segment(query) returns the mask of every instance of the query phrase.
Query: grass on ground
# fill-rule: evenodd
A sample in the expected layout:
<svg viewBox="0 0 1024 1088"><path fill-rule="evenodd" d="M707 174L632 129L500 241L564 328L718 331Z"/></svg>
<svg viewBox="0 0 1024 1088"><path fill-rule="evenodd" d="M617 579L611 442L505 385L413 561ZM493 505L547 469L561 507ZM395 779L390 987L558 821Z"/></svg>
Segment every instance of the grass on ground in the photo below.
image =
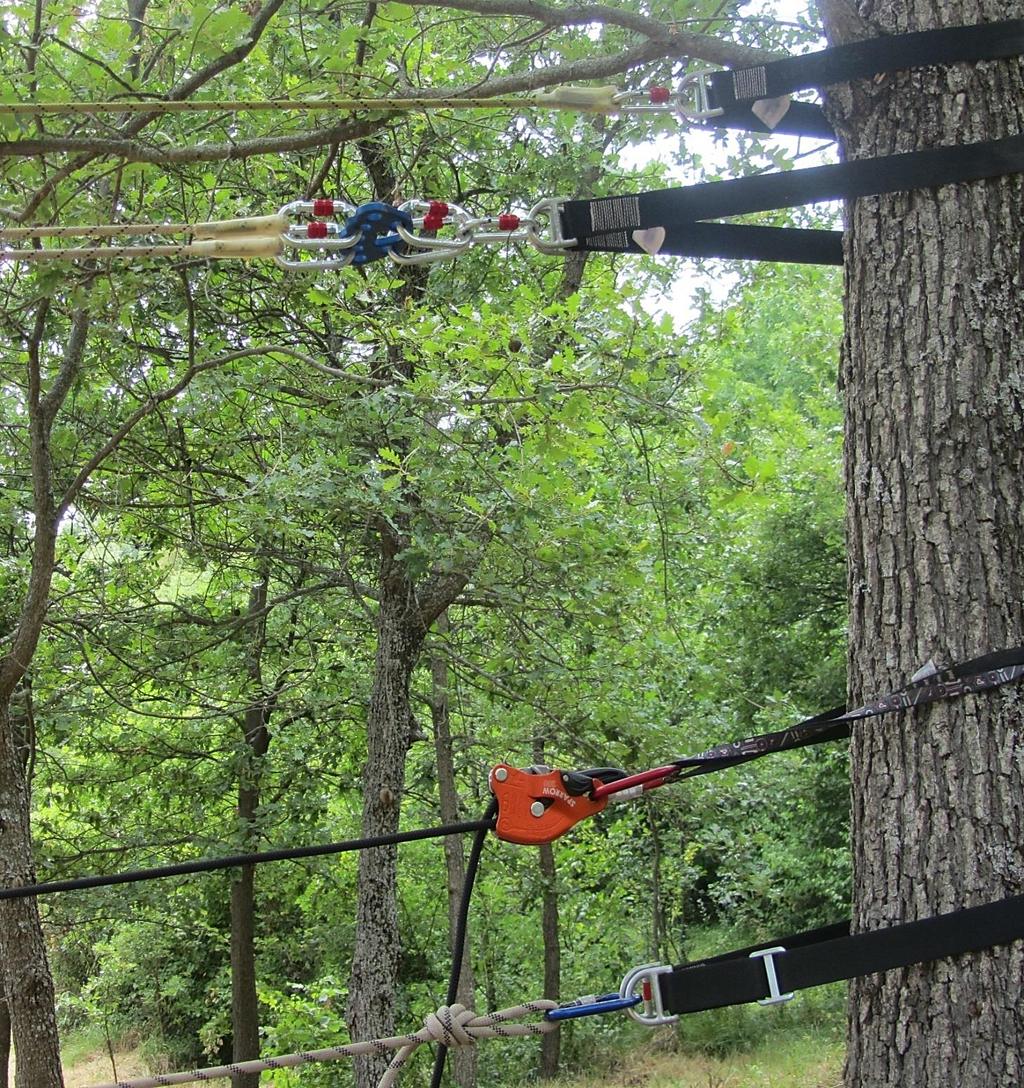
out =
<svg viewBox="0 0 1024 1088"><path fill-rule="evenodd" d="M62 1048L62 1063L66 1088L86 1088L90 1085L108 1083L116 1079L125 1079L149 1074L149 1068L142 1060L137 1050L114 1046L113 1064L104 1035L100 1032L85 1032L71 1035L66 1039ZM14 1084L14 1060L12 1055L8 1073L8 1083Z"/></svg>
<svg viewBox="0 0 1024 1088"><path fill-rule="evenodd" d="M559 1081L559 1088L705 1088L842 1088L843 1044L807 1035L800 1037L783 1037L748 1052L724 1057L649 1049L635 1051L624 1056L600 1076L587 1076Z"/></svg>

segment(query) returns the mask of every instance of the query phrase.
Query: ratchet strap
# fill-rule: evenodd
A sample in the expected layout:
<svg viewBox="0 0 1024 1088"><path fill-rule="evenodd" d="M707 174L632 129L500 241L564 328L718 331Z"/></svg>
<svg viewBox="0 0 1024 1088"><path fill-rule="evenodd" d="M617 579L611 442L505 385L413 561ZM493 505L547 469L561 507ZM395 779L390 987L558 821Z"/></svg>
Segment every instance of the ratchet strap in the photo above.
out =
<svg viewBox="0 0 1024 1088"><path fill-rule="evenodd" d="M832 139L836 136L818 105L788 101L788 96L796 91L874 77L908 68L1003 59L1024 53L1024 20L1006 20L975 25L949 27L902 34L884 35L746 68L696 73L693 78L699 80L707 114L706 123L716 127L743 128L754 131L786 133Z"/></svg>
<svg viewBox="0 0 1024 1088"><path fill-rule="evenodd" d="M792 750L814 744L845 738L850 735L851 723L888 713L996 688L1024 678L1024 645L994 652L938 670L929 664L907 685L888 694L876 697L855 709L835 708L806 719L785 729L715 746L696 756L671 761L681 772L672 779L694 777L751 761L773 752Z"/></svg>
<svg viewBox="0 0 1024 1088"><path fill-rule="evenodd" d="M840 263L841 231L800 231L792 235L789 228L749 228L738 234L736 226L701 221L834 200L936 187L1024 172L1024 136L1018 135L996 140L912 152L624 196L565 201L559 208L562 237L575 240L575 250L659 253L682 256L724 256L758 260ZM799 250L814 234L819 236L803 258Z"/></svg>
<svg viewBox="0 0 1024 1088"><path fill-rule="evenodd" d="M674 1015L756 1001L762 1004L778 1004L791 998L797 990L977 951L1024 938L1024 896L1015 896L984 905L850 936L848 923L815 929L764 944L650 973L658 991L659 1011Z"/></svg>

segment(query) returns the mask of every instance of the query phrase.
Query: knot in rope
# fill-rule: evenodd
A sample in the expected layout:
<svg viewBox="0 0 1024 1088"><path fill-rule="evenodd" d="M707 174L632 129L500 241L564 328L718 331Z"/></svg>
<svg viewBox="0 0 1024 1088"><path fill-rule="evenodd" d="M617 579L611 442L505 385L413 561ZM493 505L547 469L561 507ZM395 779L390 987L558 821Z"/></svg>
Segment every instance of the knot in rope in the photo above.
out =
<svg viewBox="0 0 1024 1088"><path fill-rule="evenodd" d="M478 1018L475 1012L460 1004L449 1006L441 1006L425 1018L423 1032L427 1033L427 1041L435 1041L449 1048L473 1045L476 1037L466 1028Z"/></svg>
<svg viewBox="0 0 1024 1088"><path fill-rule="evenodd" d="M559 1022L544 1020L538 1022L514 1023L527 1015L544 1013L558 1006L556 1001L541 999L495 1012L479 1015L462 1005L442 1006L425 1018L424 1027L414 1034L408 1035L378 1083L378 1088L393 1088L402 1069L419 1045L436 1041L448 1047L472 1045L480 1038L509 1037L545 1034L558 1028Z"/></svg>
<svg viewBox="0 0 1024 1088"><path fill-rule="evenodd" d="M556 1001L541 999L491 1013L480 1015L460 1004L440 1007L425 1018L424 1026L417 1032L389 1038L337 1045L322 1049L236 1062L226 1065L175 1073L157 1074L147 1077L95 1086L95 1088L167 1088L174 1085L253 1074L360 1055L384 1055L390 1050L398 1051L380 1080L378 1088L392 1088L402 1068L421 1044L436 1042L448 1047L472 1045L478 1038L542 1035L559 1028L559 1021L515 1022L528 1015L542 1014L558 1006Z"/></svg>

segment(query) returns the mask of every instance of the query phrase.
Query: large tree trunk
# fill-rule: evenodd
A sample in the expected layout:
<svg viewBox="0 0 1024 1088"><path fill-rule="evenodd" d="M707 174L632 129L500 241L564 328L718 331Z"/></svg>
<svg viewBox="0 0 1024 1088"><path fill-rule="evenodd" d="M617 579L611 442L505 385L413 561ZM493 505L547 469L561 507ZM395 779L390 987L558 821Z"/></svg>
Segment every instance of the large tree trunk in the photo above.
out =
<svg viewBox="0 0 1024 1088"><path fill-rule="evenodd" d="M854 702L903 684L930 657L942 664L1024 641L1024 471L1024 296L1021 292L1022 179L1004 179L860 200L848 211L846 319L842 372L846 404L846 476L850 565L850 694ZM856 727L852 744L855 929L865 930L994 900L1023 890L1020 845L1024 829L1019 690L1011 688L914 711L896 720ZM1024 1030L1024 952L1019 944L854 981L852 985L847 1086L1001 1088L1023 1082L1020 1043ZM1024 130L1024 85L1018 60L901 73L830 93L847 159L1000 137ZM1021 0L863 0L858 8L882 33L1024 16Z"/></svg>
<svg viewBox="0 0 1024 1088"><path fill-rule="evenodd" d="M446 660L439 652L431 657L432 696L430 704L435 741L440 817L443 824L454 823L460 819L459 802L456 784L450 721L449 673ZM462 836L455 835L444 838L444 849L448 894L449 946L453 953L459 913L465 885L465 852ZM477 1077L476 1047L457 1047L451 1052L452 1070L457 1088L475 1088ZM475 1000L475 984L469 935L467 930L464 953L457 984L456 1001L468 1008L472 1008ZM448 616L446 611L436 620L435 629L440 635L449 630Z"/></svg>

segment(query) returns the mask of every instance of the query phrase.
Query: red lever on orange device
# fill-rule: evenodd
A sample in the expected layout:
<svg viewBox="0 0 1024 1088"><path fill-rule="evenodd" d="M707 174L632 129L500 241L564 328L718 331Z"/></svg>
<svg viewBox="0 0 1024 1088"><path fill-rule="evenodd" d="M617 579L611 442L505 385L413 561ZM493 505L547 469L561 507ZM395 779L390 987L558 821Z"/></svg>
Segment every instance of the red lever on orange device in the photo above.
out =
<svg viewBox="0 0 1024 1088"><path fill-rule="evenodd" d="M529 773L503 763L492 769L489 779L490 788L498 801L498 815L495 831L499 838L514 843L531 845L551 842L572 828L576 823L603 810L608 802L606 797L595 801L586 796L575 796L566 791L561 771L555 770L538 773Z"/></svg>

